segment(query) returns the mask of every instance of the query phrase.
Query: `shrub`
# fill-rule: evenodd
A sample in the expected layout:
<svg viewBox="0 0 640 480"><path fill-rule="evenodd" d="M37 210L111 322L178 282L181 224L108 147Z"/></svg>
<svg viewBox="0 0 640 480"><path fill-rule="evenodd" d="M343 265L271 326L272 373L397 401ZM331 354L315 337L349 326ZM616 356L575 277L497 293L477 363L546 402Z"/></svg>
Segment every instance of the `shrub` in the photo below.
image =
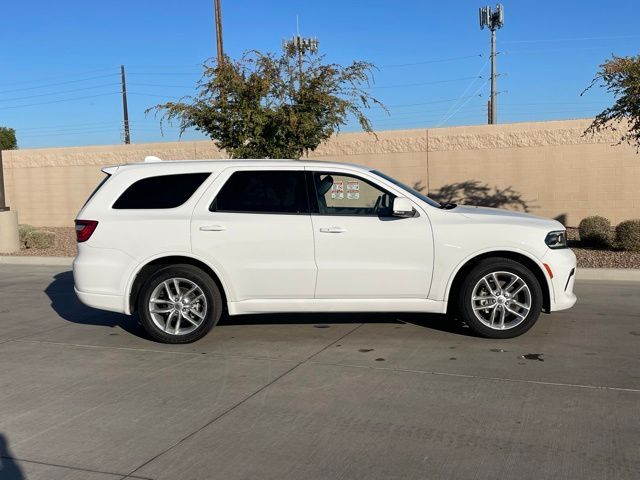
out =
<svg viewBox="0 0 640 480"><path fill-rule="evenodd" d="M22 246L23 244L24 246L27 233L36 230L36 227L26 224L19 224L18 227L19 240Z"/></svg>
<svg viewBox="0 0 640 480"><path fill-rule="evenodd" d="M55 235L53 232L41 230L34 229L25 235L25 244L27 248L32 248L36 249L49 248L54 246L55 240Z"/></svg>
<svg viewBox="0 0 640 480"><path fill-rule="evenodd" d="M581 242L585 244L594 246L607 247L611 246L612 241L611 226L610 222L607 218L600 216L591 216L583 219L579 225L579 234Z"/></svg>
<svg viewBox="0 0 640 480"><path fill-rule="evenodd" d="M615 237L616 245L619 248L630 251L640 251L640 219L630 220L622 222L617 226L615 231L616 233Z"/></svg>

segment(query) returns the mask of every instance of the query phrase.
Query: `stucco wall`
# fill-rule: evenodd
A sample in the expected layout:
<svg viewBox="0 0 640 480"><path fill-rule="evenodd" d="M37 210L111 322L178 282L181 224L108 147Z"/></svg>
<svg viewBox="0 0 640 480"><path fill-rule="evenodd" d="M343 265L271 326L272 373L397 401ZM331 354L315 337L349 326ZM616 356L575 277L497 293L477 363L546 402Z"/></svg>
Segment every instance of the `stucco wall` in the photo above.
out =
<svg viewBox="0 0 640 480"><path fill-rule="evenodd" d="M568 225L576 225L585 216L598 214L606 216L614 223L627 219L640 217L640 156L629 146L617 144L614 134L602 134L595 137L584 137L582 133L591 121L585 120L562 121L379 132L376 137L362 133L341 134L316 150L309 158L350 162L375 167L411 185L417 185L432 193L437 192L444 186L472 181L476 186L502 190L509 187L525 201L532 213L548 217L562 217ZM41 226L70 226L76 213L102 176L100 168L106 165L140 161L147 155L155 155L165 159L220 159L226 156L206 140L129 145L117 145L8 151L3 152L6 192L9 205L19 213L20 222Z"/></svg>

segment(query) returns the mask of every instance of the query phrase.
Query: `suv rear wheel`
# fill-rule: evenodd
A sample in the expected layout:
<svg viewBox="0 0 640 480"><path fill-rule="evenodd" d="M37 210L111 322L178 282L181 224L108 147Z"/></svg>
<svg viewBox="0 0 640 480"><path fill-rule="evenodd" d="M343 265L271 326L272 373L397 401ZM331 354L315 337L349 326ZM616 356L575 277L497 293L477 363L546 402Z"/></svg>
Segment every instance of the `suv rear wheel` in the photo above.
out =
<svg viewBox="0 0 640 480"><path fill-rule="evenodd" d="M177 265L162 268L152 274L143 285L138 298L138 311L142 325L152 338L163 343L188 343L198 340L208 333L219 321L222 311L222 298L216 283L204 272L198 268L190 265Z"/></svg>
<svg viewBox="0 0 640 480"><path fill-rule="evenodd" d="M512 338L523 334L535 324L541 311L543 298L542 290L536 277L527 267L513 260L505 258L488 258L480 262L473 268L464 281L458 299L458 312L461 318L475 333L488 338Z"/></svg>

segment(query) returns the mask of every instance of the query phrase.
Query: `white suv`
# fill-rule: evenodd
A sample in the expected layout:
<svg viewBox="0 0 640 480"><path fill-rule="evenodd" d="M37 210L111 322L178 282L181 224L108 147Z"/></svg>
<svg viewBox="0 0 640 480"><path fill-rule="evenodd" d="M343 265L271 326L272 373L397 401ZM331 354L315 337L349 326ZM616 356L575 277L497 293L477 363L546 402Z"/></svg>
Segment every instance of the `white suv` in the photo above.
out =
<svg viewBox="0 0 640 480"><path fill-rule="evenodd" d="M480 336L508 339L526 332L536 321L542 309L547 312L570 308L577 301L573 291L576 257L567 247L565 229L559 222L512 211L438 203L381 172L354 165L324 162L281 160L154 162L116 166L103 169L107 176L79 213L76 223L78 253L73 266L76 293L83 303L92 307L130 314L136 313L151 337L166 343L186 343L201 338L216 324L225 310L231 315L277 312L429 312L454 314Z"/></svg>

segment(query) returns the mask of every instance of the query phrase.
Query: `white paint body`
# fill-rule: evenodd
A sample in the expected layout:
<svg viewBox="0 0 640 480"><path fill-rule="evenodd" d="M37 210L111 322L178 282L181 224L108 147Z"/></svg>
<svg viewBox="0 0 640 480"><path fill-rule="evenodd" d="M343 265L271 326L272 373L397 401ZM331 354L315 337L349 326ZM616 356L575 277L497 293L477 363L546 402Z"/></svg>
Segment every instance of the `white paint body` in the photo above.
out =
<svg viewBox="0 0 640 480"><path fill-rule="evenodd" d="M188 161L135 164L109 168L110 178L79 212L78 219L99 221L96 231L86 242L80 243L73 267L76 293L85 304L97 308L131 314L130 299L135 277L146 264L164 257L188 257L206 265L219 277L230 315L275 312L378 311L446 312L452 283L458 270L477 256L493 252L508 252L525 256L538 267L545 279L542 288L549 292L549 311L570 308L575 302L572 271L576 265L575 255L568 249L551 250L544 241L548 232L565 229L559 222L512 211L462 206L447 210L432 206L412 193L360 166L325 162L274 160L244 160L240 161ZM248 170L312 170L357 176L397 196L407 197L418 214L414 217L389 220L376 217L211 212L208 207L233 171ZM148 176L198 172L212 172L186 203L176 208L160 210L114 210L110 206L130 184ZM547 264L553 273L552 279L543 264Z"/></svg>

